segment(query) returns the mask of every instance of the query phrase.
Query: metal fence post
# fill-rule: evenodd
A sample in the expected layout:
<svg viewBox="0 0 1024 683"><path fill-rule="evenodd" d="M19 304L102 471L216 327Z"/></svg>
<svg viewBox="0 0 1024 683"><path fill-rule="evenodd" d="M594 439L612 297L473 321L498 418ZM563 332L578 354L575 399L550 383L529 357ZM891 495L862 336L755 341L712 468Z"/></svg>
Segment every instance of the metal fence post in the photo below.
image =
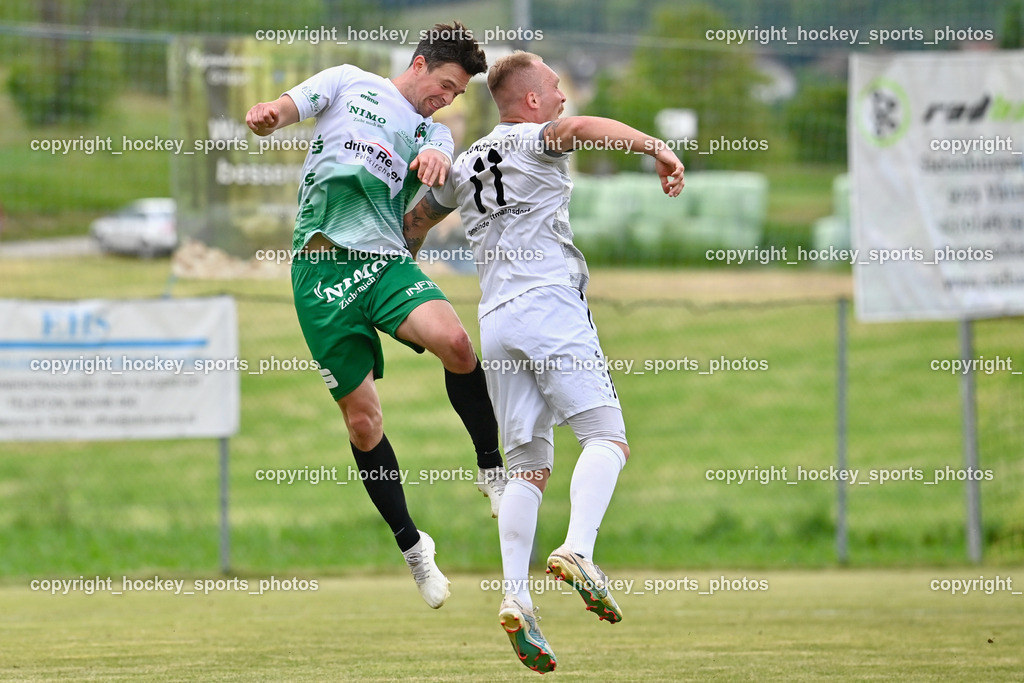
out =
<svg viewBox="0 0 1024 683"><path fill-rule="evenodd" d="M964 466L969 474L978 470L977 418L976 411L975 381L973 370L963 374L961 384ZM968 476L965 482L966 510L966 522L965 527L967 551L970 561L976 564L982 561L982 540L981 517L980 484L973 476ZM972 323L969 319L960 320L959 333L961 359L969 363L973 356Z"/></svg>
<svg viewBox="0 0 1024 683"><path fill-rule="evenodd" d="M846 404L847 392L847 299L841 296L838 300L837 315L837 362L836 427L837 466L840 472L847 470L847 408ZM848 560L847 501L847 483L841 480L837 484L837 509L836 542L837 559L840 564L846 564Z"/></svg>
<svg viewBox="0 0 1024 683"><path fill-rule="evenodd" d="M230 535L228 515L229 460L228 437L221 437L220 442L220 537L220 567L223 574L230 573Z"/></svg>

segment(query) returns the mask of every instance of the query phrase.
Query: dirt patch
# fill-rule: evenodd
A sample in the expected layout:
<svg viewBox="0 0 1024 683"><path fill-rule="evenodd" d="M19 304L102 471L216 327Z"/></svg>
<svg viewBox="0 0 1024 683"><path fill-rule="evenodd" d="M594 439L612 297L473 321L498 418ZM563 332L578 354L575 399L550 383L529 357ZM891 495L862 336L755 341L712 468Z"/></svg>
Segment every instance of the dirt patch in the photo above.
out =
<svg viewBox="0 0 1024 683"><path fill-rule="evenodd" d="M172 254L171 265L173 276L184 279L268 279L288 277L290 264L286 262L278 263L272 260L242 259L232 256L220 249L206 245L195 240L188 240Z"/></svg>
<svg viewBox="0 0 1024 683"><path fill-rule="evenodd" d="M805 269L783 270L779 268L769 268L758 270L740 270L723 268L719 270L596 270L588 287L588 297L592 299L621 300L690 300L698 302L773 302L798 299L817 300L833 300L842 296L852 299L853 281L851 273L832 273Z"/></svg>
<svg viewBox="0 0 1024 683"><path fill-rule="evenodd" d="M592 300L636 301L641 300L686 300L702 303L729 302L776 302L786 300L833 300L841 296L852 298L853 282L851 273L826 272L803 268L790 270L781 268L747 269L739 270L725 267L719 270L693 269L594 269L587 293ZM234 257L219 249L191 240L174 252L172 259L172 271L176 277L187 279L269 279L289 277L289 263ZM419 263L427 275L435 278L458 277L448 264L424 262ZM476 275L470 274L463 277L475 279Z"/></svg>

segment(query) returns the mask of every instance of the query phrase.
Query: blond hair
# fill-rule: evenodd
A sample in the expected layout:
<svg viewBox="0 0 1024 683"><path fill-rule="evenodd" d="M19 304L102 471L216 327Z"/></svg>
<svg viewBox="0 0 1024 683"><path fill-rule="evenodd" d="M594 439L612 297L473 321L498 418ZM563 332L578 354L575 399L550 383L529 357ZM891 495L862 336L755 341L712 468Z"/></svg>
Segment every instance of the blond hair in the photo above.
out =
<svg viewBox="0 0 1024 683"><path fill-rule="evenodd" d="M533 53L522 51L516 51L511 54L496 60L489 70L487 80L488 88L499 110L503 110L524 92L538 88L540 84L535 74L534 65L538 63L544 63L542 57Z"/></svg>

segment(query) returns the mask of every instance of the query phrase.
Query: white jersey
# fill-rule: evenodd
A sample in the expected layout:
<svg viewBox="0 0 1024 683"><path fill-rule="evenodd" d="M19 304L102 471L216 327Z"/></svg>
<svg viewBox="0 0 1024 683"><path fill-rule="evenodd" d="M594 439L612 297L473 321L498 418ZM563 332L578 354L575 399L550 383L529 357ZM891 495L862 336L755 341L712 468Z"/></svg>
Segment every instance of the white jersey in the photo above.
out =
<svg viewBox="0 0 1024 683"><path fill-rule="evenodd" d="M323 232L334 244L354 250L389 253L407 253L401 219L421 185L415 173L408 173L408 165L425 148L436 148L451 158L453 151L452 136L446 127L420 115L390 80L348 64L324 70L287 92L296 105L301 120L316 116L313 139L303 167L293 247L300 250L315 232Z"/></svg>
<svg viewBox="0 0 1024 683"><path fill-rule="evenodd" d="M435 200L446 208L458 208L479 272L482 295L479 317L533 288L551 285L565 285L584 293L589 277L583 254L573 244L568 212L572 183L568 173L568 155L544 150L543 130L547 123L502 123L460 155L453 165L445 186L431 190Z"/></svg>

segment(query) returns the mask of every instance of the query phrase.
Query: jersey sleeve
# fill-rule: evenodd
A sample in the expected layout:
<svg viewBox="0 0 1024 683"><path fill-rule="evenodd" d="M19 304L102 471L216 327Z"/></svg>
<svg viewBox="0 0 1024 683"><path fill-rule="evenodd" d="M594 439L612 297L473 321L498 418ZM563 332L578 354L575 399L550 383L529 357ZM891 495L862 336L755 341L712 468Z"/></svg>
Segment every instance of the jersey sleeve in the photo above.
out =
<svg viewBox="0 0 1024 683"><path fill-rule="evenodd" d="M544 136L544 131L555 122L550 121L549 122L537 124L531 124L523 130L521 139L522 147L526 151L528 155L539 161L546 163L551 163L561 159L572 152L558 152L547 148Z"/></svg>
<svg viewBox="0 0 1024 683"><path fill-rule="evenodd" d="M300 121L318 115L327 109L335 98L337 93L342 90L353 75L353 71L356 67L349 65L342 65L327 69L316 74L286 92L296 105L299 113Z"/></svg>
<svg viewBox="0 0 1024 683"><path fill-rule="evenodd" d="M440 186L430 188L426 194L427 201L432 203L434 210L446 210L449 212L454 211L458 206L458 202L455 191L455 166L448 174L444 184Z"/></svg>
<svg viewBox="0 0 1024 683"><path fill-rule="evenodd" d="M428 127L426 132L425 139L420 151L427 149L436 149L446 155L450 160L454 160L454 144L451 132L445 125L438 123L431 123Z"/></svg>

